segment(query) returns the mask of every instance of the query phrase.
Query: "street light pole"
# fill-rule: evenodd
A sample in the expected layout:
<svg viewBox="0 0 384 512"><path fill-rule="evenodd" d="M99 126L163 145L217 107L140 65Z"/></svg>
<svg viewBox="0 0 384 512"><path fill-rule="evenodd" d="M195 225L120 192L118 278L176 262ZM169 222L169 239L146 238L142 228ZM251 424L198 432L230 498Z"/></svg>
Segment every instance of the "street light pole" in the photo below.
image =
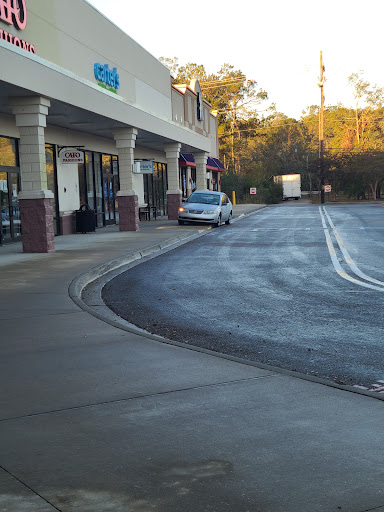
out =
<svg viewBox="0 0 384 512"><path fill-rule="evenodd" d="M321 93L321 100L319 118L319 155L320 175L321 201L322 205L325 201L324 186L324 69L322 51L320 51L320 76L319 85Z"/></svg>

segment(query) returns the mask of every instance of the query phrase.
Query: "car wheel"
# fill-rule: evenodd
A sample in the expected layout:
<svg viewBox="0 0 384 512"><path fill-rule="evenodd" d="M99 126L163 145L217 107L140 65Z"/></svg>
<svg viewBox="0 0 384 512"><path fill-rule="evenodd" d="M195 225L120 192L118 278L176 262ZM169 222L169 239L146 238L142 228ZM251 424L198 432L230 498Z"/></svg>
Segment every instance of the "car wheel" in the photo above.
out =
<svg viewBox="0 0 384 512"><path fill-rule="evenodd" d="M178 224L180 225L184 225L184 221L180 220L178 220Z"/></svg>
<svg viewBox="0 0 384 512"><path fill-rule="evenodd" d="M218 218L218 221L215 223L215 227L220 227L222 223L222 220L221 213Z"/></svg>
<svg viewBox="0 0 384 512"><path fill-rule="evenodd" d="M225 222L225 224L229 225L230 223L231 225L232 217L232 213L231 211L228 218Z"/></svg>

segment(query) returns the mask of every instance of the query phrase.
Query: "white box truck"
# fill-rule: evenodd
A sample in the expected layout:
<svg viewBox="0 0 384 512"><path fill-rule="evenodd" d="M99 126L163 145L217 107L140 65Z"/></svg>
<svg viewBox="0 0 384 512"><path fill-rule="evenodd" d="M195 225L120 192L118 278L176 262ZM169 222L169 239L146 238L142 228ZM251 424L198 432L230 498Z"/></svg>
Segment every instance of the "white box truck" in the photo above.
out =
<svg viewBox="0 0 384 512"><path fill-rule="evenodd" d="M292 199L298 200L301 196L301 174L289 174L285 175L274 176L274 182L282 185L283 189L283 200L287 200Z"/></svg>

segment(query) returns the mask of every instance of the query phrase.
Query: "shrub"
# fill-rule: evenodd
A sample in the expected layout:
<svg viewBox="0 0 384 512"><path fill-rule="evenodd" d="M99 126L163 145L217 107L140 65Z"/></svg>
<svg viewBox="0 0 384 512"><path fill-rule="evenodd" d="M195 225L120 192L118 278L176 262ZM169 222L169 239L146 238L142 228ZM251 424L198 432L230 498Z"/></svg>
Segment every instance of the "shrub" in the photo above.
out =
<svg viewBox="0 0 384 512"><path fill-rule="evenodd" d="M221 177L222 191L226 193L229 197L232 197L232 191L236 191L236 203L251 203L274 204L278 203L282 200L283 194L283 190L281 185L276 184L272 181L264 179L256 179L251 176L243 176L229 171ZM255 187L257 188L257 192L256 196L250 194L250 188Z"/></svg>

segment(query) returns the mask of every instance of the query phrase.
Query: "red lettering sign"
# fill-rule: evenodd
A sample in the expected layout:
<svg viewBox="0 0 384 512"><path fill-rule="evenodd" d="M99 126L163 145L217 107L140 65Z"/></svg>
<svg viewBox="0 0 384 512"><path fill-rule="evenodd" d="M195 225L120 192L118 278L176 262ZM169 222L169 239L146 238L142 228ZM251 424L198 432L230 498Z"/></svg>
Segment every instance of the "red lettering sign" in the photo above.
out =
<svg viewBox="0 0 384 512"><path fill-rule="evenodd" d="M9 24L12 25L21 30L25 30L27 23L27 11L26 7L25 0L0 0L0 19Z"/></svg>
<svg viewBox="0 0 384 512"><path fill-rule="evenodd" d="M14 44L14 45L19 47L34 54L35 54L35 46L23 40L21 40L17 37L13 37L12 35L5 31L1 29L0 30L0 39L1 39Z"/></svg>
<svg viewBox="0 0 384 512"><path fill-rule="evenodd" d="M74 148L72 149L65 149L63 148L60 153L60 157L62 165L63 164L71 164L84 163L84 153L80 151L75 150Z"/></svg>

